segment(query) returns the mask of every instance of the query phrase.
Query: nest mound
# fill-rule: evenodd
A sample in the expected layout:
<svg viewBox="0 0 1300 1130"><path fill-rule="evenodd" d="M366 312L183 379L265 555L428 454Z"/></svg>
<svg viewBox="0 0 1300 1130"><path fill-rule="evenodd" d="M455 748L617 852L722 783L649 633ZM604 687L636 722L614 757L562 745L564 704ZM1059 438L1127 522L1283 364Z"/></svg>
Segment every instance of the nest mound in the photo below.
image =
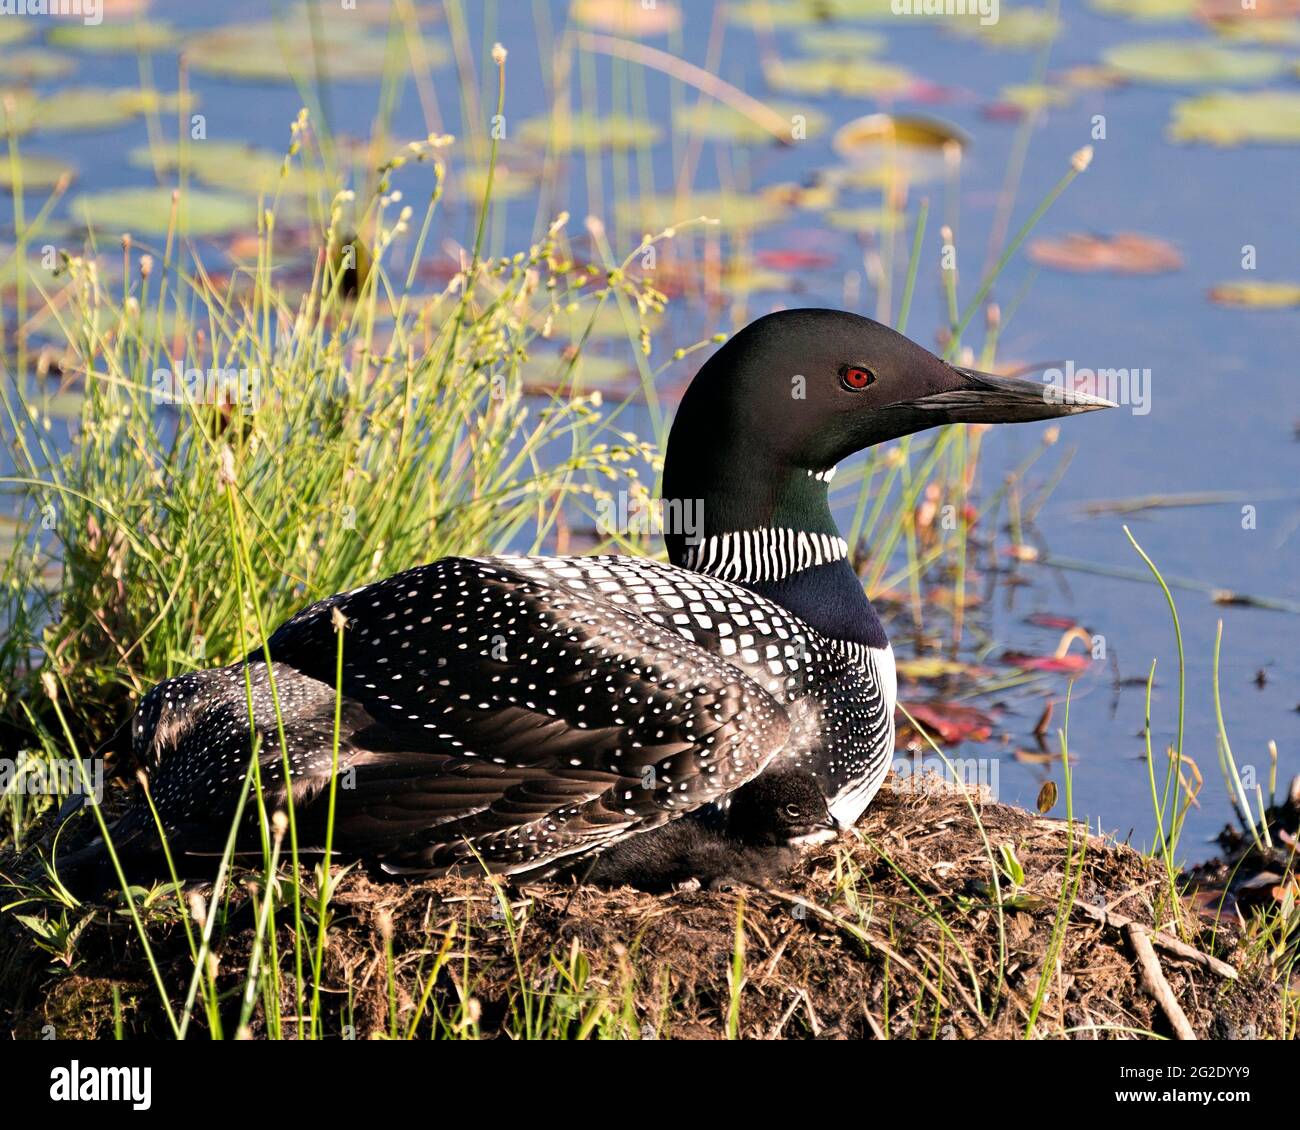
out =
<svg viewBox="0 0 1300 1130"><path fill-rule="evenodd" d="M1281 993L1266 970L1252 966L1231 923L1211 929L1184 912L1181 939L1156 928L1156 909L1169 919L1168 879L1157 864L1123 844L1009 806L977 801L941 786L917 790L884 790L859 825L860 838L813 850L778 888L684 891L667 896L545 884L500 887L483 878L388 882L353 869L336 881L322 983L323 1032L328 1036L617 1036L638 1038L801 1037L1020 1038L1030 1026L1037 1036L1091 1038L1176 1034L1182 1022L1202 1038L1270 1037L1282 1033ZM75 937L60 963L34 944L30 908L0 916L0 1003L12 1036L108 1037L118 1021L129 1037L170 1034L139 940L120 904L70 910ZM254 937L254 897L238 883L230 889L214 936L225 1034L232 1034ZM168 893L149 908L148 934L173 1001L183 1001L194 965L174 900ZM294 1035L292 918L282 909L276 939L283 1035ZM269 1034L264 998L252 1016L250 1035ZM308 924L307 966L316 931ZM201 1032L207 1021L199 1008L193 1024Z"/></svg>

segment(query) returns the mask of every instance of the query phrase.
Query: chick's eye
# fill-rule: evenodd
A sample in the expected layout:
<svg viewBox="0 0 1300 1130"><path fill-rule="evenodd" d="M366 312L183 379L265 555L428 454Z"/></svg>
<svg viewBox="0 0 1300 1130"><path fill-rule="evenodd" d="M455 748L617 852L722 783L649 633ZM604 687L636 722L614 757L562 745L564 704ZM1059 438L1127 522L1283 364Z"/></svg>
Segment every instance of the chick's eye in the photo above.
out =
<svg viewBox="0 0 1300 1130"><path fill-rule="evenodd" d="M853 391L864 389L875 381L875 375L868 369L858 366L846 366L841 369L841 382L844 387Z"/></svg>
<svg viewBox="0 0 1300 1130"><path fill-rule="evenodd" d="M797 805L793 804L786 805L785 811L786 815L791 818L796 818L800 815L800 811Z"/></svg>

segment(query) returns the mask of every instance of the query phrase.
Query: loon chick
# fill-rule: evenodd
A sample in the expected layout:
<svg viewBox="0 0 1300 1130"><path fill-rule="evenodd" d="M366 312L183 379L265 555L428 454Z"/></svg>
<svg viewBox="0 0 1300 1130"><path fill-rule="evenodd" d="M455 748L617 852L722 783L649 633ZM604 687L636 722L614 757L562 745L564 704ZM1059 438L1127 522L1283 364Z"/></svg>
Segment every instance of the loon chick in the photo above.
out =
<svg viewBox="0 0 1300 1130"><path fill-rule="evenodd" d="M724 828L712 828L692 814L640 835L627 837L601 853L586 875L586 881L603 886L629 885L655 894L693 879L709 890L731 882L760 883L789 871L797 857L797 846L833 839L838 827L812 774L796 770L774 767L742 787L731 796Z"/></svg>
<svg viewBox="0 0 1300 1130"><path fill-rule="evenodd" d="M256 748L266 811L286 806L284 759L289 763L298 840L304 850L324 844L335 730L337 623L345 623L334 850L405 875L478 870L540 878L696 810L724 808L728 797L772 765L810 773L840 826L855 824L885 777L893 749L896 683L892 652L832 518L826 490L838 462L867 447L944 423L1039 420L1111 406L1107 401L956 367L871 319L833 310L795 309L762 316L721 346L694 377L676 414L666 453L662 493L667 514L682 519L666 533L669 562L631 556L446 558L320 601L281 625L261 648L231 666L173 677L145 694L129 724L129 738L177 860L223 850ZM113 830L127 870L161 870L163 860L150 809L139 797ZM72 858L73 871L96 856L104 876L102 845ZM242 843L258 844L249 797Z"/></svg>

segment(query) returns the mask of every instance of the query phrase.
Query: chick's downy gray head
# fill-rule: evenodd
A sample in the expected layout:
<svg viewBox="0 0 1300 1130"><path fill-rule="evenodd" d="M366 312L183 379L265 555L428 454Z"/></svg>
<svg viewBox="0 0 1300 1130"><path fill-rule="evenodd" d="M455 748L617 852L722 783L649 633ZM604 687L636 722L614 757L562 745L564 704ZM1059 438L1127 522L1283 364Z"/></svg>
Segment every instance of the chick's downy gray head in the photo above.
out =
<svg viewBox="0 0 1300 1130"><path fill-rule="evenodd" d="M814 778L808 773L795 770L769 770L733 794L729 810L728 831L731 836L747 843L762 845L786 845L816 842L833 839L838 827Z"/></svg>

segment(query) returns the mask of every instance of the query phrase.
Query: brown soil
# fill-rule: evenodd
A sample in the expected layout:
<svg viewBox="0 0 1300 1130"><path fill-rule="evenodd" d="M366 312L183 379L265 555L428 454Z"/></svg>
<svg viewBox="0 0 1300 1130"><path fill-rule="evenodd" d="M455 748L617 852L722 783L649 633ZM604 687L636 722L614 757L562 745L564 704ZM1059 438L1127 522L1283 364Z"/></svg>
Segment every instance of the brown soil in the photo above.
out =
<svg viewBox="0 0 1300 1130"><path fill-rule="evenodd" d="M860 824L861 839L814 850L777 890L683 891L667 896L539 884L505 890L509 919L487 880L378 881L354 870L336 884L323 996L327 1035L364 1037L390 1032L390 960L398 1030L410 1026L436 956L455 927L447 961L430 989L418 1033L524 1034L526 1013L549 1034L718 1039L728 1034L738 916L743 934L743 975L735 1024L741 1037L1020 1038L1028 1024L1052 942L1071 836L1066 824L991 802L977 806L990 843L1012 845L1026 877L1018 890L1002 879L1003 914L998 914L988 853L964 796L944 789L903 793L885 789ZM115 986L127 1035L166 1036L168 1029L131 921L118 905L69 911L68 924L84 922L65 965L33 945L33 931L14 915L43 912L30 906L0 916L0 1018L15 1038L111 1036ZM1037 1035L1091 1038L1171 1032L1167 1016L1138 981L1135 959L1121 931L1070 913L1035 1024ZM1247 960L1232 925L1210 930L1186 914L1189 942L1239 967L1236 981L1161 951L1162 972L1198 1036L1271 1038L1282 1033L1279 987ZM1077 898L1152 927L1167 884L1159 867L1125 845L1091 836L1075 825L1075 850L1087 843ZM252 935L251 897L238 885L232 892L218 950L228 1036L233 1028ZM150 936L174 1002L183 1000L193 964L174 903L164 897L150 912ZM277 935L283 986L291 985L292 933L283 923ZM266 1034L260 1007L251 1034ZM286 990L283 1012L294 1013Z"/></svg>

